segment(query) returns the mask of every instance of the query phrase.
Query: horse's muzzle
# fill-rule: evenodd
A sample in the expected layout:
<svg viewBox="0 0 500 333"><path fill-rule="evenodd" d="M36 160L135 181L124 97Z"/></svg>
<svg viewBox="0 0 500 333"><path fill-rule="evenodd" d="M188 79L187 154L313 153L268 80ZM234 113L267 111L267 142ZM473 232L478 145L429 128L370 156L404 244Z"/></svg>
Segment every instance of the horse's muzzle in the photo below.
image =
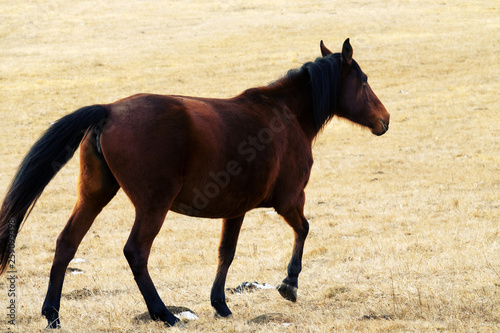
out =
<svg viewBox="0 0 500 333"><path fill-rule="evenodd" d="M381 118L379 118L377 123L372 127L372 133L378 136L380 136L384 134L388 131L389 127L389 119L386 120L388 121L385 121Z"/></svg>

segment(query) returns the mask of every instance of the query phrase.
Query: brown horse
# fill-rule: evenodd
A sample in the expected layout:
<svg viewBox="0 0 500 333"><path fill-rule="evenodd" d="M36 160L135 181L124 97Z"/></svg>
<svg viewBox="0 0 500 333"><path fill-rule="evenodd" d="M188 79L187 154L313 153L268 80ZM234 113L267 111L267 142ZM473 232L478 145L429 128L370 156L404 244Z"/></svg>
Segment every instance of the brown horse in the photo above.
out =
<svg viewBox="0 0 500 333"><path fill-rule="evenodd" d="M13 253L13 240L45 187L80 145L80 173L78 181L78 199L68 222L58 238L47 294L42 309L50 328L58 327L61 292L66 269L95 218L122 187L136 209L135 223L123 251L152 318L173 326L178 320L165 306L158 294L148 272L148 259L153 241L158 233L169 210L197 217L223 218L217 270L211 293L211 303L220 318L232 315L225 301L224 287L227 273L234 256L239 233L246 212L257 207L273 207L294 230L295 237L292 255L287 271L287 276L277 288L285 299L295 302L304 243L310 227L303 213L305 200L304 189L308 181L312 165L312 142L324 125L335 115L346 118L371 129L373 134L382 135L387 131L390 116L367 82L367 77L352 58L352 48L347 38L341 52L333 54L320 42L322 57L288 73L268 86L250 89L231 99L215 99L179 96L165 96L146 94L136 95L110 104L85 107L65 116L51 126L33 146L23 161L8 191L0 211L0 271L4 272Z"/></svg>

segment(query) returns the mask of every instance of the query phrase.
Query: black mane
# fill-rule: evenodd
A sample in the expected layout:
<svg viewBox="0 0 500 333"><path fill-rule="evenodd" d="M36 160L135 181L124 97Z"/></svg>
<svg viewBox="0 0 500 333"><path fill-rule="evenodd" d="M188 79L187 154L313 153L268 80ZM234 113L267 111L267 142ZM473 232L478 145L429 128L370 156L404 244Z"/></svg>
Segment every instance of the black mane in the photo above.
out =
<svg viewBox="0 0 500 333"><path fill-rule="evenodd" d="M335 110L338 103L338 99L340 87L340 72L342 60L339 52L326 57L317 58L314 62L310 62L306 63L302 66L302 70L306 70L309 74L311 87L311 91L313 103L313 115L315 128L318 132L334 115L333 111Z"/></svg>
<svg viewBox="0 0 500 333"><path fill-rule="evenodd" d="M298 69L289 71L286 76L291 79L297 75L301 75L306 71L309 76L309 83L311 91L313 104L313 116L315 129L318 131L334 116L333 112L336 108L338 101L340 85L340 73L342 60L340 52L329 56L317 58L314 62L308 62Z"/></svg>
<svg viewBox="0 0 500 333"><path fill-rule="evenodd" d="M304 64L299 68L289 70L284 77L273 82L268 86L280 89L292 82L304 82L311 92L313 108L312 113L315 131L319 132L324 126L334 115L334 113L338 108L340 89L340 76L342 65L342 57L340 53L335 53L324 57L319 57L313 62L308 62ZM358 76L358 81L361 85L363 72L356 62L352 59L352 65Z"/></svg>

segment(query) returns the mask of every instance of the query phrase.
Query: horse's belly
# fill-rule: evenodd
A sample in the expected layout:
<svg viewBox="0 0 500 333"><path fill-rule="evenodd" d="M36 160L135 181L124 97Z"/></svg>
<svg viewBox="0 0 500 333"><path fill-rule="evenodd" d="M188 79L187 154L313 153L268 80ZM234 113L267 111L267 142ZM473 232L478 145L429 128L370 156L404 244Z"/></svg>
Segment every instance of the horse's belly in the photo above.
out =
<svg viewBox="0 0 500 333"><path fill-rule="evenodd" d="M260 185L255 183L249 183L247 179L238 179L238 175L227 172L211 173L207 180L202 185L196 186L184 186L172 204L171 210L181 214L199 217L214 218L230 218L240 216L252 209L258 207L261 202L265 200L268 194L268 187L264 181Z"/></svg>

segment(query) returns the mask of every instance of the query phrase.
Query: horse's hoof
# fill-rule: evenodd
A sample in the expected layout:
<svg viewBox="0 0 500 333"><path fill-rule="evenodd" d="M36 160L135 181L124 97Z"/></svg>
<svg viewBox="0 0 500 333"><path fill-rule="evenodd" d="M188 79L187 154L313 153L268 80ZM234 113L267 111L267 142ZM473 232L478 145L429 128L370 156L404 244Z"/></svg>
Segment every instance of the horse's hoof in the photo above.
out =
<svg viewBox="0 0 500 333"><path fill-rule="evenodd" d="M57 318L50 320L52 319L46 319L48 320L48 324L46 328L47 329L57 329L61 328L60 321L58 317Z"/></svg>
<svg viewBox="0 0 500 333"><path fill-rule="evenodd" d="M185 326L180 319L174 316L175 320L170 320L164 321L165 326L170 327L185 327Z"/></svg>
<svg viewBox="0 0 500 333"><path fill-rule="evenodd" d="M224 315L224 316L220 314L217 311L214 315L214 318L217 319L227 319L232 318L232 313L227 314L229 315Z"/></svg>
<svg viewBox="0 0 500 333"><path fill-rule="evenodd" d="M46 329L56 329L61 328L58 310L52 307L43 305L45 306L42 309L42 314L46 319L48 323Z"/></svg>
<svg viewBox="0 0 500 333"><path fill-rule="evenodd" d="M164 323L165 326L168 327L185 328L186 328L186 325L181 321L183 320L177 320L175 323L171 324L166 321Z"/></svg>
<svg viewBox="0 0 500 333"><path fill-rule="evenodd" d="M212 301L211 303L215 310L216 310L216 314L213 316L216 318L230 318L228 317L232 316L232 312L229 309L225 301L223 300L219 300L217 301Z"/></svg>
<svg viewBox="0 0 500 333"><path fill-rule="evenodd" d="M295 302L297 301L297 292L298 288L285 283L282 283L277 286L277 289L283 298L290 301Z"/></svg>
<svg viewBox="0 0 500 333"><path fill-rule="evenodd" d="M50 322L49 322L46 328L46 330L55 329L60 329L61 327L60 323Z"/></svg>

